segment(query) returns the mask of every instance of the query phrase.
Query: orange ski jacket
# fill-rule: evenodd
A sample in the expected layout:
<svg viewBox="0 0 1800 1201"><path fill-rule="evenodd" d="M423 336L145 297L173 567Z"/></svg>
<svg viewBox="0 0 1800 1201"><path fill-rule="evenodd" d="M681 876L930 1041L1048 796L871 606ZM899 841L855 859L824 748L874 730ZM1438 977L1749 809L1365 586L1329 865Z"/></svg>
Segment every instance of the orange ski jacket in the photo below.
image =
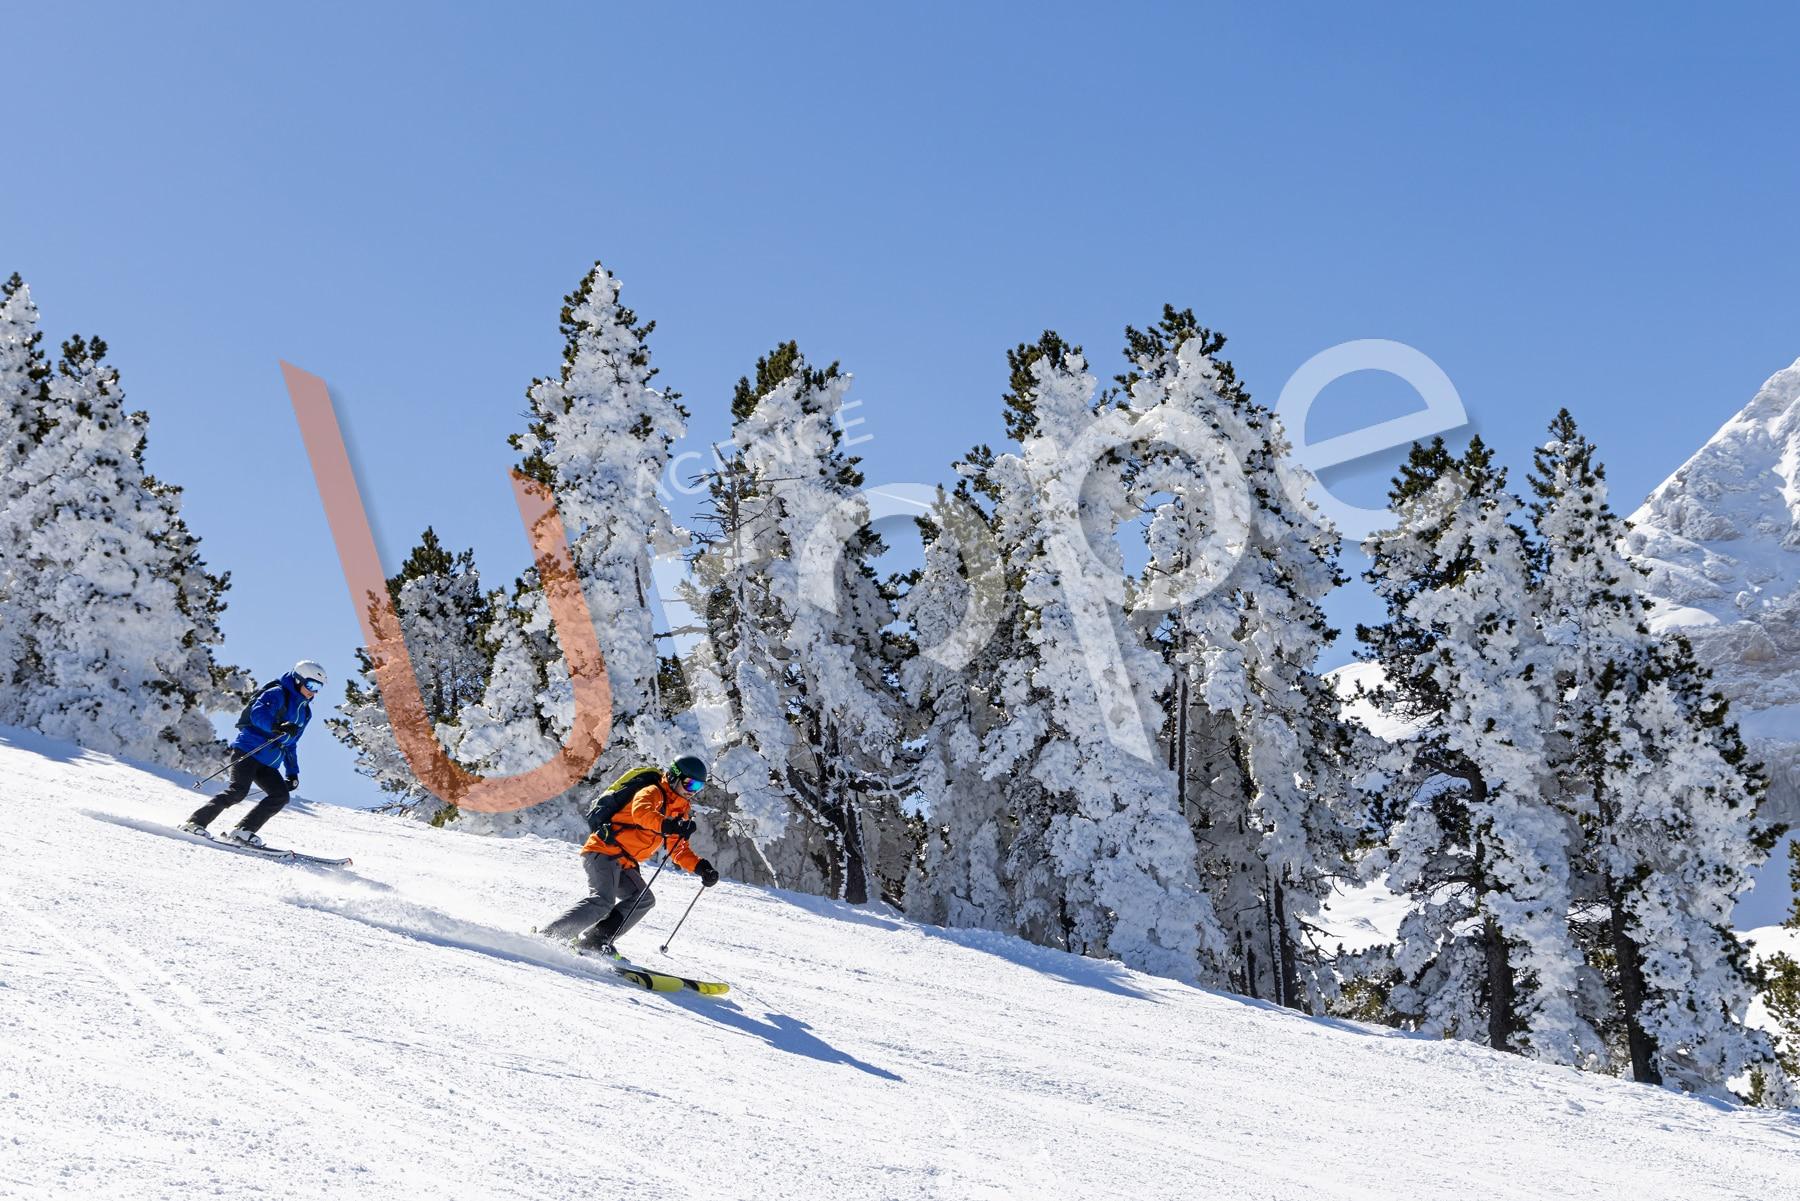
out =
<svg viewBox="0 0 1800 1201"><path fill-rule="evenodd" d="M693 872L701 859L684 838L674 834L662 835L661 830L664 819L691 817L691 801L669 786L666 778L657 784L643 787L619 810L610 823L614 841L604 841L598 832L592 834L582 848L583 854L602 854L622 859L626 867L635 867L654 855L659 845L666 846L669 855L681 868Z"/></svg>

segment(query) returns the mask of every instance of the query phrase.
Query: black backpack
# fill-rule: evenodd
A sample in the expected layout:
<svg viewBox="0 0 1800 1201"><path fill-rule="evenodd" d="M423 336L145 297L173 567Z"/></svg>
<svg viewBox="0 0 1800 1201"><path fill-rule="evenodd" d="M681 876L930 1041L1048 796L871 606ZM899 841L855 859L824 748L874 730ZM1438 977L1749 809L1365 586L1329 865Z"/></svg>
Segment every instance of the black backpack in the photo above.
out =
<svg viewBox="0 0 1800 1201"><path fill-rule="evenodd" d="M602 835L604 839L611 840L611 820L643 788L659 784L663 778L661 770L653 766L641 766L629 770L598 796L585 815L590 832Z"/></svg>
<svg viewBox="0 0 1800 1201"><path fill-rule="evenodd" d="M282 710L277 719L277 724L286 718L286 699L285 690L282 685L282 680L278 679L257 688L244 707L236 723L236 729L251 729L251 710L262 696L271 689L280 689L282 693Z"/></svg>

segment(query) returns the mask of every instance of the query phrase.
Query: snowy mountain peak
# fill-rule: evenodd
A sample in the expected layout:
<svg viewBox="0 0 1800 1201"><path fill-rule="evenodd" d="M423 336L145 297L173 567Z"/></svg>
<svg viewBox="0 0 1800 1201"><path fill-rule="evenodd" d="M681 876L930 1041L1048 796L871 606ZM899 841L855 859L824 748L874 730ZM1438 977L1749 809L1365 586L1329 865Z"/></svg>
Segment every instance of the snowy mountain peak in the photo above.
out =
<svg viewBox="0 0 1800 1201"><path fill-rule="evenodd" d="M1789 551L1800 550L1800 376L1800 360L1768 379L1754 399L1653 492L1630 520L1642 529L1643 554L1701 568L1706 560L1694 553L1701 543L1753 539L1772 542ZM1726 575L1716 569L1700 573L1703 582L1671 573L1671 585L1700 601L1720 596ZM1754 566L1746 563L1748 581L1756 583Z"/></svg>
<svg viewBox="0 0 1800 1201"><path fill-rule="evenodd" d="M1778 813L1800 814L1800 363L1772 375L1750 403L1658 487L1630 519L1633 527L1625 542L1629 555L1648 571L1645 590L1657 601L1651 623L1660 630L1679 629L1690 637L1728 698L1744 731L1770 768Z"/></svg>

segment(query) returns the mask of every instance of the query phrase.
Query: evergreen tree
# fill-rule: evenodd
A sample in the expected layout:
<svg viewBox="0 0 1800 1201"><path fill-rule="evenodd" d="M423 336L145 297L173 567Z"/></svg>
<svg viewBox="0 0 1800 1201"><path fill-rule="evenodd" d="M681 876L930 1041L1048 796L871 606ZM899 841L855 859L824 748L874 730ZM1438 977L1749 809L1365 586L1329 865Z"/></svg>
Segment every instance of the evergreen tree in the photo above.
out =
<svg viewBox="0 0 1800 1201"><path fill-rule="evenodd" d="M1576 898L1605 914L1601 922L1577 922L1576 932L1588 944L1591 961L1607 967L1609 997L1593 1010L1595 1023L1621 1044L1637 1080L1660 1083L1653 1050L1640 1022L1643 1002L1643 948L1631 933L1624 878L1608 866L1617 857L1618 841L1632 835L1618 826L1621 723L1629 724L1633 696L1642 686L1654 643L1643 619L1647 606L1633 585L1636 572L1617 550L1625 529L1607 504L1604 471L1565 408L1550 424L1551 440L1536 450L1532 512L1540 565L1539 585L1542 627L1551 655L1556 712L1551 751L1564 802L1579 815L1591 853L1579 858L1589 879Z"/></svg>
<svg viewBox="0 0 1800 1201"><path fill-rule="evenodd" d="M16 272L0 288L0 480L4 480L19 467L32 447L40 441L48 418L50 366L41 347L42 333L38 326L38 312L28 287ZM12 492L0 493L0 502L10 497Z"/></svg>
<svg viewBox="0 0 1800 1201"><path fill-rule="evenodd" d="M1131 511L1124 460L1107 453L1094 462L1074 461L1101 403L1080 351L1048 331L1039 341L1008 353L1013 386L1006 399L1008 430L1021 440L1020 453L996 456L983 469L982 484L995 495L994 522L1009 581L1018 581L1018 636L995 667L991 696L1001 717L989 727L983 748L985 779L1012 792L1017 825L1007 855L1015 921L1026 936L1089 955L1114 956L1146 971L1195 979L1203 951L1216 951L1217 919L1197 883L1194 839L1174 800L1171 773L1118 743L1119 728L1149 729L1156 695L1167 685L1168 669L1126 617L1123 560L1112 532ZM1082 586L1069 578L1070 539L1083 538L1109 576ZM1119 657L1088 654L1109 637Z"/></svg>
<svg viewBox="0 0 1800 1201"><path fill-rule="evenodd" d="M1781 1066L1791 1089L1793 1081L1800 1080L1800 960L1789 954L1778 952L1769 956L1761 966L1763 978L1762 999L1779 1032L1778 1048ZM1786 929L1800 931L1800 838L1789 842L1788 850L1790 859L1789 880L1794 899L1791 911L1783 924ZM1751 1099L1754 1103L1765 1103L1777 1099L1765 1072L1752 1070Z"/></svg>
<svg viewBox="0 0 1800 1201"><path fill-rule="evenodd" d="M525 629L531 615L515 603L495 607L487 641L495 648L487 672L485 689L477 702L462 707L455 727L440 726L438 731L457 758L477 774L495 776L519 775L551 759L560 749L548 732L541 705L548 683L544 658ZM490 813L446 807L430 815L434 825L457 820L459 827L474 833L533 833L543 836L583 841L589 832L579 810L570 804L544 804L525 811Z"/></svg>
<svg viewBox="0 0 1800 1201"><path fill-rule="evenodd" d="M922 565L908 580L898 613L912 632L913 648L899 667L903 696L918 718L909 739L920 748L912 763L912 789L922 806L921 853L905 890L908 914L916 919L956 927L1017 930L1012 842L1018 827L1019 791L1034 789L1032 782L987 779L983 746L1004 716L993 686L1000 665L1014 655L1021 633L1018 587L1009 584L985 502L994 499L976 490L993 453L980 446L957 469L964 474L952 497L941 491L930 517L919 519L924 552ZM995 623L991 634L973 645L960 644L988 619Z"/></svg>
<svg viewBox="0 0 1800 1201"><path fill-rule="evenodd" d="M429 526L398 572L386 581L429 718L434 727L455 726L464 707L478 702L484 694L493 651L488 643L494 601L482 593L472 549L453 554ZM366 649L358 648L359 675L346 682L345 699L327 726L356 756L357 770L422 818L436 818L442 805L420 784L396 743ZM439 729L454 746L456 731Z"/></svg>
<svg viewBox="0 0 1800 1201"><path fill-rule="evenodd" d="M619 282L598 262L563 305L564 361L558 378L536 380L529 390L531 423L512 443L525 456L520 470L553 490L604 655L615 707L609 761L672 758L655 695L660 667L651 608L651 557L681 547L683 538L657 491L674 443L685 433L687 413L676 393L656 389L647 339L655 327L619 303ZM534 626L548 630L547 603L535 592L530 601ZM566 730L572 701L559 696L552 724Z"/></svg>
<svg viewBox="0 0 1800 1201"><path fill-rule="evenodd" d="M1148 623L1159 622L1159 645L1174 671L1167 734L1180 802L1202 846L1202 872L1229 951L1221 975L1241 991L1299 1008L1319 1009L1336 985L1326 957L1311 937L1312 921L1336 879L1346 877L1356 828L1345 809L1349 733L1337 714L1337 700L1315 669L1321 650L1333 637L1320 603L1341 580L1336 569L1337 536L1305 497L1310 478L1294 463L1274 413L1254 402L1220 354L1225 338L1199 325L1191 311L1165 306L1161 321L1145 330L1128 328L1126 354L1133 368L1120 378L1144 443L1132 480L1139 505L1149 510L1149 560L1132 608ZM1195 430L1206 431L1204 446L1182 446Z"/></svg>
<svg viewBox="0 0 1800 1201"><path fill-rule="evenodd" d="M1606 920L1595 932L1594 960L1611 963L1612 1006L1635 1079L1661 1084L1668 1069L1687 1088L1718 1089L1745 1068L1766 1064L1769 1045L1741 1022L1752 991L1751 970L1730 929L1730 909L1767 853L1768 839L1754 819L1764 783L1684 641L1658 642L1648 630L1635 570L1619 551L1626 529L1608 506L1604 469L1567 410L1561 411L1536 455L1533 514L1540 558L1541 619L1553 672L1557 737L1549 744L1565 803L1579 815L1585 836L1586 900L1604 909Z"/></svg>
<svg viewBox="0 0 1800 1201"><path fill-rule="evenodd" d="M191 766L219 750L206 711L224 707L233 672L214 661L227 578L205 572L196 541L179 514L179 490L148 475L143 464L148 416L125 412L118 374L104 361L105 343L77 337L65 342L55 375L48 382L37 441L8 477L17 491L0 516L0 544L10 547L9 615L19 659L15 721L93 748L179 766Z"/></svg>
<svg viewBox="0 0 1800 1201"><path fill-rule="evenodd" d="M1601 849L1601 866L1623 885L1627 933L1643 950L1643 993L1638 1022L1654 1051L1655 1075L1690 1091L1718 1093L1745 1071L1761 1074L1770 1103L1794 1105L1800 1097L1775 1062L1773 1046L1765 1033L1743 1024L1754 994L1755 972L1732 928L1732 910L1771 848L1776 832L1758 822L1757 810L1767 785L1731 721L1725 697L1714 689L1686 640L1678 637L1658 648L1634 705L1620 757L1633 771L1617 781L1615 823Z"/></svg>
<svg viewBox="0 0 1800 1201"><path fill-rule="evenodd" d="M0 514L22 499L24 480L16 473L41 436L49 402L48 385L51 370L42 351L37 309L23 280L15 273L0 288L0 407ZM0 679L0 722L15 723L20 719L22 688L30 685L18 675L23 659L23 629L30 617L19 601L21 567L16 560L16 546L8 541L0 546L0 659L5 674Z"/></svg>
<svg viewBox="0 0 1800 1201"><path fill-rule="evenodd" d="M678 753L658 691L663 674L651 607L651 556L681 547L681 535L657 491L674 442L684 434L687 414L676 393L656 388L648 341L654 326L620 303L620 283L598 262L562 305L563 362L557 376L535 380L528 389L528 427L509 441L523 455L519 471L552 490L603 655L614 702L608 746L586 780L558 799L519 813L463 820L475 828L565 835L584 829L580 815L592 798L626 767L644 762L667 763ZM477 712L464 714L450 733L459 757L495 772L500 762L515 764L506 774L543 763L521 758L512 748L528 747L555 754L574 721L573 691L535 565L521 575L510 602L508 618L490 647L507 662L493 664Z"/></svg>
<svg viewBox="0 0 1800 1201"><path fill-rule="evenodd" d="M1398 524L1364 543L1373 565L1366 575L1387 607L1387 621L1357 631L1387 678L1371 699L1386 716L1407 728L1381 763L1397 787L1386 797L1398 810L1386 854L1370 866L1386 866L1390 885L1412 897L1395 958L1403 979L1391 992L1392 1003L1420 1029L1442 1035L1474 1038L1483 1024L1488 1043L1559 1063L1588 1063L1601 1053L1600 1040L1575 1005L1587 969L1571 934L1573 820L1554 803L1554 783L1546 777L1546 733L1553 726L1553 692L1526 540L1512 519L1520 507L1479 437L1459 459L1440 440L1414 447L1389 497Z"/></svg>
<svg viewBox="0 0 1800 1201"><path fill-rule="evenodd" d="M871 829L901 830L891 788L899 736L882 631L893 619L892 604L869 562L883 549L868 525L857 460L843 451L838 415L851 380L835 365L815 369L790 341L758 361L756 382L741 378L734 394L732 453L710 480L712 526L696 564L698 608L707 616L710 662L701 691L720 719L712 731L713 752L739 806L766 851L797 816L827 894L863 904L871 895ZM801 555L820 531L842 549L829 566L835 612L805 592Z"/></svg>

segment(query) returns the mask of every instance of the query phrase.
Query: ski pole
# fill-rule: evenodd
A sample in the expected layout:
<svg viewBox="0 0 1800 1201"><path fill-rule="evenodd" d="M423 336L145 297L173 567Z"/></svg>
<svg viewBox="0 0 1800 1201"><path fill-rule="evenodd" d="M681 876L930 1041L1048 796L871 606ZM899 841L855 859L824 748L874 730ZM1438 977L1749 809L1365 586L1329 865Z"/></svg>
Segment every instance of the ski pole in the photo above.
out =
<svg viewBox="0 0 1800 1201"><path fill-rule="evenodd" d="M649 895L650 889L668 860L666 849L650 879L638 893L634 899L633 904L620 923L619 929L623 930L628 928L632 917L640 906L645 896Z"/></svg>
<svg viewBox="0 0 1800 1201"><path fill-rule="evenodd" d="M682 916L659 950L666 955L670 944L689 915L700 897L706 890L704 884L694 895Z"/></svg>
<svg viewBox="0 0 1800 1201"><path fill-rule="evenodd" d="M189 787L197 788L236 766L240 762L246 757L253 756L282 738L283 735L278 734L273 736L263 744L251 750L240 752L233 756L224 766L207 776L197 780Z"/></svg>

